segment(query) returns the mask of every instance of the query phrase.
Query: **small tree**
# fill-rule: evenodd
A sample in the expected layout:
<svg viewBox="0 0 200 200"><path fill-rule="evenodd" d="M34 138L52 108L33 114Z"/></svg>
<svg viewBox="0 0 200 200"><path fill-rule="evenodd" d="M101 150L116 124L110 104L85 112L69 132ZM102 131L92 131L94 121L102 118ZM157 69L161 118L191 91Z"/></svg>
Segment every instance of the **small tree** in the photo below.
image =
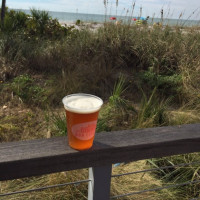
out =
<svg viewBox="0 0 200 200"><path fill-rule="evenodd" d="M1 21L2 27L4 23L5 11L6 0L2 0L1 14Z"/></svg>

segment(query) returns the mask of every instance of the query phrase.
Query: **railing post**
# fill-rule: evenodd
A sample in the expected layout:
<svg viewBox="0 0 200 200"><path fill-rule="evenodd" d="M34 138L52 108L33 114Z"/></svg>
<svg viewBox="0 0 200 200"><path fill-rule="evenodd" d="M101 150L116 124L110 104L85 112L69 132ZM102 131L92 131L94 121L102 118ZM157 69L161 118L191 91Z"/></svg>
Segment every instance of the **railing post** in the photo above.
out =
<svg viewBox="0 0 200 200"><path fill-rule="evenodd" d="M111 178L112 164L107 166L95 167L89 168L89 179L91 180L88 185L88 200L109 200L110 198L110 188Z"/></svg>

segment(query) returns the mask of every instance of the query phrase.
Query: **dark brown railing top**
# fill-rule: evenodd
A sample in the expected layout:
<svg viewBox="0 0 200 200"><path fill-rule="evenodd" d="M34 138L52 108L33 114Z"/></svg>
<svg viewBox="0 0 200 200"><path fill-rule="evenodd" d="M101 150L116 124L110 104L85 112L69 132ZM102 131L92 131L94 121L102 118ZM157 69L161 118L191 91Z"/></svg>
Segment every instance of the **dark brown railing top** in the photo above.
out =
<svg viewBox="0 0 200 200"><path fill-rule="evenodd" d="M186 153L199 152L200 150L200 124L189 124L187 125L151 128L134 130L96 133L94 144L90 150L84 151L77 151L70 148L67 143L67 137L57 137L48 139L44 139L6 143L0 143L0 180L5 180L46 174L56 172L71 170L90 167L101 166L113 163L132 161L151 158L167 156Z"/></svg>

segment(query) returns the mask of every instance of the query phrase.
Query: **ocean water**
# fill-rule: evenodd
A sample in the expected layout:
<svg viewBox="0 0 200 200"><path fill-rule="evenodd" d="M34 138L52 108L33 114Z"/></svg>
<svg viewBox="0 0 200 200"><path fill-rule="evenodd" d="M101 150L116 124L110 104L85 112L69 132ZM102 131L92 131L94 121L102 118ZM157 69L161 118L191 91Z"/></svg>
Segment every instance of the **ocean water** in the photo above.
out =
<svg viewBox="0 0 200 200"><path fill-rule="evenodd" d="M53 18L57 18L61 23L74 23L78 20L80 20L84 22L94 22L101 23L111 21L110 18L111 17L116 17L117 21L122 20L123 22L127 22L136 23L130 19L135 18L133 15L133 17L127 16L113 16L109 15L91 14L75 13L63 12L59 12L49 11L49 15ZM189 26L195 26L200 25L200 21L194 20L173 19L164 19L163 24L166 25L170 25L172 26L176 25ZM149 18L148 23L149 24L160 23L161 21L161 19L157 18ZM28 14L30 14L30 10L23 10L21 9L20 11L22 11ZM18 12L20 10L18 8L17 10Z"/></svg>

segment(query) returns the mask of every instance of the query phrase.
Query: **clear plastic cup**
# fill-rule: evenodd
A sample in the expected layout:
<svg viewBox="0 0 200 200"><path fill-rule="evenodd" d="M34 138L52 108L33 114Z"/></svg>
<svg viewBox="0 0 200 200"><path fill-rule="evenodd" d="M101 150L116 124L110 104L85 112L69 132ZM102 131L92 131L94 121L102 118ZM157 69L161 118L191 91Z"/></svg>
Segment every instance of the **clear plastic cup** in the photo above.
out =
<svg viewBox="0 0 200 200"><path fill-rule="evenodd" d="M73 94L66 96L62 99L66 113L67 127L68 136L68 140L70 147L71 147L78 150L84 150L88 149L92 147L95 134L98 117L99 111L103 103L102 99L96 96L89 94L79 93L77 94Z"/></svg>

